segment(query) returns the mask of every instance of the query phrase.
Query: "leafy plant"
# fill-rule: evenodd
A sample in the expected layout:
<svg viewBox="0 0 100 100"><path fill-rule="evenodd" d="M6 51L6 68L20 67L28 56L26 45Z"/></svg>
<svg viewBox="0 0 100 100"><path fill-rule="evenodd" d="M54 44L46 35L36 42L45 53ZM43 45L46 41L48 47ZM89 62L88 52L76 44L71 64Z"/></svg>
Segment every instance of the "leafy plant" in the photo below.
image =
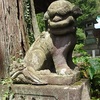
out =
<svg viewBox="0 0 100 100"><path fill-rule="evenodd" d="M86 39L85 32L84 34L83 29L79 28L77 28L77 33L76 31L77 39L77 44L80 44L80 42L82 46L83 44L81 43L84 43L84 39Z"/></svg>
<svg viewBox="0 0 100 100"><path fill-rule="evenodd" d="M91 66L91 67L88 68L88 72L90 76L90 79L93 79L95 75L100 74L100 58L93 58L88 60ZM99 79L99 81L100 81L100 80Z"/></svg>
<svg viewBox="0 0 100 100"><path fill-rule="evenodd" d="M27 31L30 44L31 45L34 41L34 35L32 27L32 20L31 9L30 0L25 0L23 1L24 5L24 17L26 24L26 31Z"/></svg>
<svg viewBox="0 0 100 100"><path fill-rule="evenodd" d="M0 83L3 85L5 85L9 86L13 83L11 78L4 78L6 79L2 79Z"/></svg>
<svg viewBox="0 0 100 100"><path fill-rule="evenodd" d="M86 78L88 78L90 80L91 88L91 92L92 100L99 100L100 96L100 57L93 58L87 54L85 53L79 57L73 57L74 64L75 62L80 68L81 73L81 77ZM77 45L75 49L76 52L81 53L85 51L81 49L82 45L82 44L78 45Z"/></svg>
<svg viewBox="0 0 100 100"><path fill-rule="evenodd" d="M74 49L74 53L77 54L88 55L87 52L82 48L84 48L84 44L80 43L78 45L77 43Z"/></svg>
<svg viewBox="0 0 100 100"><path fill-rule="evenodd" d="M90 78L91 86L91 95L94 97L100 98L100 58L91 58L93 59L89 59L89 61L90 65L88 69L88 73L90 77L88 78Z"/></svg>
<svg viewBox="0 0 100 100"><path fill-rule="evenodd" d="M77 19L77 23L78 27L84 27L84 24L83 24L86 20L90 20L94 18L98 15L99 12L100 14L100 9L99 11L100 7L99 8L100 1L98 0L68 0L78 6L82 9L83 15L81 16Z"/></svg>
<svg viewBox="0 0 100 100"><path fill-rule="evenodd" d="M45 23L43 19L44 15L44 13L38 13L36 16L38 24L40 31L41 32L43 32L45 29Z"/></svg>

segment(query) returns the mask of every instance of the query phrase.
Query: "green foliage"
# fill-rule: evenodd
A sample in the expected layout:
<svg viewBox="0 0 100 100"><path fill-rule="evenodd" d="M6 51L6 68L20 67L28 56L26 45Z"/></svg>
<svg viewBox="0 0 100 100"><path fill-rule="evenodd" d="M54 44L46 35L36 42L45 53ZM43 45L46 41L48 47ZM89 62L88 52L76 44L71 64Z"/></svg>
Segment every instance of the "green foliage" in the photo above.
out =
<svg viewBox="0 0 100 100"><path fill-rule="evenodd" d="M91 88L91 96L95 98L99 98L100 96L100 58L92 58L88 56L82 56L77 58L76 59L75 57L73 61L80 67L81 75L81 77L86 78L88 78L90 80ZM93 100L95 100L94 98Z"/></svg>
<svg viewBox="0 0 100 100"><path fill-rule="evenodd" d="M36 15L38 24L40 31L41 32L43 32L45 29L45 23L43 19L44 13L40 13Z"/></svg>
<svg viewBox="0 0 100 100"><path fill-rule="evenodd" d="M31 11L30 0L25 0L23 1L24 3L24 17L26 24L26 28L29 38L30 46L34 41L34 35L32 27L32 18Z"/></svg>
<svg viewBox="0 0 100 100"><path fill-rule="evenodd" d="M95 58L89 59L90 67L88 69L88 73L90 77L91 85L91 93L93 97L99 98L100 96L100 56L99 58Z"/></svg>
<svg viewBox="0 0 100 100"><path fill-rule="evenodd" d="M78 44L76 44L74 50L75 53L86 54L88 54L83 50L84 44L80 43Z"/></svg>
<svg viewBox="0 0 100 100"><path fill-rule="evenodd" d="M32 20L31 9L30 0L24 0L24 17L26 24L26 28L29 38L30 42L30 46L34 41L35 39L34 38L33 27L35 26L32 26ZM45 27L45 23L43 19L43 15L45 14L41 13L38 13L40 14L36 14L36 16L38 24L40 31L40 32L44 31Z"/></svg>
<svg viewBox="0 0 100 100"><path fill-rule="evenodd" d="M84 55L79 56L81 57L75 57L74 55L73 59L74 63L75 63L80 67L81 75L83 78L88 78L90 80L91 88L91 96L94 98L91 100L98 100L100 99L96 99L100 97L100 57L93 58L87 54L86 53L84 50L82 50L83 45L82 44L78 44L75 48L74 50L75 52L83 54Z"/></svg>
<svg viewBox="0 0 100 100"><path fill-rule="evenodd" d="M24 16L25 20L28 25L31 25L31 11L30 4L30 0L25 0L23 1L24 3Z"/></svg>
<svg viewBox="0 0 100 100"><path fill-rule="evenodd" d="M78 18L78 27L82 27L84 25L80 23L84 22L85 21L83 20L95 18L97 16L98 12L97 8L98 10L97 1L95 0L68 0L78 6L82 9L83 15Z"/></svg>
<svg viewBox="0 0 100 100"><path fill-rule="evenodd" d="M0 84L9 86L13 83L11 78L4 78L6 79L2 79L0 83Z"/></svg>
<svg viewBox="0 0 100 100"><path fill-rule="evenodd" d="M96 99L98 98L92 97L92 99L90 100L100 100L100 98Z"/></svg>
<svg viewBox="0 0 100 100"><path fill-rule="evenodd" d="M99 74L98 75L100 74L100 58L93 58L88 60L91 66L91 67L88 68L88 71L91 79L92 79L96 76L95 75ZM100 83L100 80L99 81Z"/></svg>
<svg viewBox="0 0 100 100"><path fill-rule="evenodd" d="M79 44L80 43L84 43L84 41L85 37L86 39L85 34L81 28L77 28L76 34L77 36L77 43Z"/></svg>

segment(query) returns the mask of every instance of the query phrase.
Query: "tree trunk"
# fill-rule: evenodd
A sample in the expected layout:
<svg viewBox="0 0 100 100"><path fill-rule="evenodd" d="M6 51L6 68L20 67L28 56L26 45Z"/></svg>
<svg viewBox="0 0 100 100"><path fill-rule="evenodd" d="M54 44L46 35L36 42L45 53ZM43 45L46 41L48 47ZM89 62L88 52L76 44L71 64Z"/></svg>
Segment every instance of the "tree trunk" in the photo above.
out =
<svg viewBox="0 0 100 100"><path fill-rule="evenodd" d="M37 38L40 34L40 33L37 21L35 11L34 4L34 0L30 0L31 4L31 9L32 19L32 23L34 34L34 38L37 39Z"/></svg>
<svg viewBox="0 0 100 100"><path fill-rule="evenodd" d="M23 12L23 5L22 7L23 0L0 0L0 53L1 59L0 57L0 62L3 61L3 64L0 65L0 71L1 69L0 73L4 71L5 73L3 74L7 75L8 73L9 66L11 62L11 58L13 57L17 58L22 57L24 56L26 51L27 51L29 47L28 48L27 36L25 28ZM2 70L3 69L5 70Z"/></svg>

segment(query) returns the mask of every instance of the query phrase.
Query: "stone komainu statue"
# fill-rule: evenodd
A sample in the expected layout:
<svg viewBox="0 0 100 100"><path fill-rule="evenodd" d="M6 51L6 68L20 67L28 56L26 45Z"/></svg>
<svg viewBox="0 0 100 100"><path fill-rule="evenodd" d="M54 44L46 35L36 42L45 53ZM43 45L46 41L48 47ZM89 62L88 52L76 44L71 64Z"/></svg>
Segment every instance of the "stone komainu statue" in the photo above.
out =
<svg viewBox="0 0 100 100"><path fill-rule="evenodd" d="M55 2L51 3L47 10L47 11L44 16L48 24L48 30L47 32L43 32L40 36L32 45L26 54L22 66L18 67L17 68L16 70L14 69L11 70L11 75L12 79L15 79L18 83L18 81L35 84L46 84L40 78L39 80L39 75L38 75L41 70L44 70L49 69L50 71L51 72L59 74L64 75L72 74L75 70L75 65L72 61L72 54L74 47L76 43L76 28L75 24L76 18L78 18L82 13L80 9L72 4L68 1L64 0L60 0L56 1L53 1ZM46 73L48 72L46 71L45 71Z"/></svg>

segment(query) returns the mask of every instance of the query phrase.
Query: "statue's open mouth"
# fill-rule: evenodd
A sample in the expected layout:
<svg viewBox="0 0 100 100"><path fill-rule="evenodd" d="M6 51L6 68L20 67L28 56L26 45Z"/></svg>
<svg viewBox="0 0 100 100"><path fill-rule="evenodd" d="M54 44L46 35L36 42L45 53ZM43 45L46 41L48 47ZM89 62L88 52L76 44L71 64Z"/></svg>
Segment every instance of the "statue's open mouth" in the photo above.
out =
<svg viewBox="0 0 100 100"><path fill-rule="evenodd" d="M66 15L65 16L61 16L61 15L55 15L55 16L53 16L53 18L51 18L48 20L48 31L49 31L49 33L55 34L54 35L64 35L69 33L72 33L76 31L76 27L75 27L75 20L73 16L66 16ZM65 16L66 16L66 17Z"/></svg>
<svg viewBox="0 0 100 100"><path fill-rule="evenodd" d="M52 28L48 29L49 33L51 33L55 35L64 35L70 33L72 33L76 31L76 27L74 26L68 26L70 27L62 28L54 28L56 29Z"/></svg>

